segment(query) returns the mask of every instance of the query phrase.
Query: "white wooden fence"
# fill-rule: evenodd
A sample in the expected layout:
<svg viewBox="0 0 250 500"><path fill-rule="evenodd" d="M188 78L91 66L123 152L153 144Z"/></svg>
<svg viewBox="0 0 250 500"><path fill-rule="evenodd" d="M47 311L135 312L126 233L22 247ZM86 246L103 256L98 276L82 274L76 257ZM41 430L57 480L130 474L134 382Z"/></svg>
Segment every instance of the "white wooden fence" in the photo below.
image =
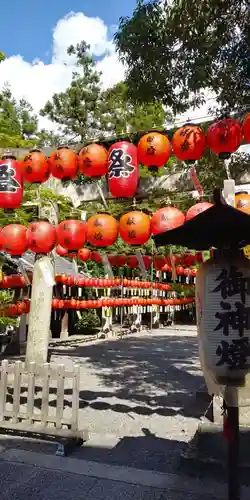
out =
<svg viewBox="0 0 250 500"><path fill-rule="evenodd" d="M24 433L35 435L39 435L47 439L52 438L60 443L64 442L64 440L74 440L75 443L86 441L88 439L86 431L80 431L78 427L80 367L76 364L71 371L66 370L64 364L51 366L49 362L38 366L33 361L26 367L20 360L10 364L7 360L3 360L1 364L0 399L0 428L1 432L15 431L15 434ZM65 408L65 389L72 390L71 406L68 399L67 397L67 408ZM60 454L64 455L65 453L60 444L61 450ZM39 393L42 393L39 399Z"/></svg>

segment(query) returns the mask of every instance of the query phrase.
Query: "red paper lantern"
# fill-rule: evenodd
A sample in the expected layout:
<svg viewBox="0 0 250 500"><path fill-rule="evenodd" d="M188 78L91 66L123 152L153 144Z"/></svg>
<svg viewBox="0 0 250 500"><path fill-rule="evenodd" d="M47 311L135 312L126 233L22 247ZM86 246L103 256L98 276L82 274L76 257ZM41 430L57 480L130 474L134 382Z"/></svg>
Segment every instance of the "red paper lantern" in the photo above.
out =
<svg viewBox="0 0 250 500"><path fill-rule="evenodd" d="M76 251L83 247L86 240L86 236L87 230L86 223L78 220L69 219L62 222L58 225L57 230L57 237L58 243L69 251Z"/></svg>
<svg viewBox="0 0 250 500"><path fill-rule="evenodd" d="M108 174L108 153L106 149L102 146L98 144L94 143L83 148L79 153L79 160L80 170L85 176L96 177L102 176Z"/></svg>
<svg viewBox="0 0 250 500"><path fill-rule="evenodd" d="M78 250L78 257L81 261L85 261L89 260L91 255L91 251L87 248L80 248L82 249Z"/></svg>
<svg viewBox="0 0 250 500"><path fill-rule="evenodd" d="M95 246L99 247L103 247L110 246L117 240L118 232L118 223L115 218L107 214L98 214L94 215L88 220L87 225L87 238L88 242Z"/></svg>
<svg viewBox="0 0 250 500"><path fill-rule="evenodd" d="M0 252L3 248L3 235L2 228L0 228Z"/></svg>
<svg viewBox="0 0 250 500"><path fill-rule="evenodd" d="M62 179L73 179L77 176L78 162L76 153L67 147L59 147L56 151L51 154L49 161L51 168L51 173L55 178Z"/></svg>
<svg viewBox="0 0 250 500"><path fill-rule="evenodd" d="M22 168L21 163L16 160L15 156L9 154L5 154L0 162L0 208L13 210L21 206L23 195L23 179Z"/></svg>
<svg viewBox="0 0 250 500"><path fill-rule="evenodd" d="M109 254L108 257L109 262L111 266L117 266L118 264L118 256L116 255Z"/></svg>
<svg viewBox="0 0 250 500"><path fill-rule="evenodd" d="M31 151L26 155L23 161L23 176L25 181L31 183L43 183L47 181L50 175L50 167L49 162L45 155L40 151L36 149Z"/></svg>
<svg viewBox="0 0 250 500"><path fill-rule="evenodd" d="M11 224L6 226L2 229L3 247L4 251L11 255L16 256L21 256L27 249L27 229L25 226L18 224Z"/></svg>
<svg viewBox="0 0 250 500"><path fill-rule="evenodd" d="M212 207L214 205L208 202L200 202L202 203L198 203L189 208L186 214L186 221L193 219L195 217L206 210Z"/></svg>
<svg viewBox="0 0 250 500"><path fill-rule="evenodd" d="M237 121L230 118L226 118L215 122L209 127L207 134L207 143L209 147L213 152L217 154L222 158L227 158L238 149L241 143L242 137L242 131L240 122Z"/></svg>
<svg viewBox="0 0 250 500"><path fill-rule="evenodd" d="M155 235L175 228L182 225L185 221L185 217L183 213L179 210L171 206L163 207L153 214L151 221L151 233Z"/></svg>
<svg viewBox="0 0 250 500"><path fill-rule="evenodd" d="M136 256L128 256L127 261L127 266L130 268L137 268L138 264L138 260ZM125 284L125 279L124 282Z"/></svg>
<svg viewBox="0 0 250 500"><path fill-rule="evenodd" d="M122 267L126 265L127 261L127 257L124 255L118 255L117 258L117 266Z"/></svg>
<svg viewBox="0 0 250 500"><path fill-rule="evenodd" d="M243 122L243 126L242 128L244 137L247 143L250 143L250 113L248 113L245 118Z"/></svg>
<svg viewBox="0 0 250 500"><path fill-rule="evenodd" d="M96 262L98 263L102 263L102 258L99 252L95 251L92 251L91 254L91 260Z"/></svg>
<svg viewBox="0 0 250 500"><path fill-rule="evenodd" d="M62 257L66 256L68 254L68 250L61 246L62 245L57 245L56 250L57 255L61 256Z"/></svg>
<svg viewBox="0 0 250 500"><path fill-rule="evenodd" d="M146 255L143 255L142 258L146 269L149 269L151 265L151 257Z"/></svg>
<svg viewBox="0 0 250 500"><path fill-rule="evenodd" d="M162 270L166 264L166 257L162 255L155 255L153 258L153 260L154 266L156 270Z"/></svg>
<svg viewBox="0 0 250 500"><path fill-rule="evenodd" d="M119 225L119 230L122 240L129 244L134 245L142 245L147 242L150 237L150 217L146 214L142 212L138 211L134 211L125 214L121 217Z"/></svg>
<svg viewBox="0 0 250 500"><path fill-rule="evenodd" d="M148 166L162 167L166 164L170 156L171 152L171 145L169 140L167 136L157 132L152 132L142 136L137 146L138 150L138 157L139 163Z"/></svg>
<svg viewBox="0 0 250 500"><path fill-rule="evenodd" d="M139 170L137 152L137 148L132 143L121 141L112 145L108 153L108 181L110 193L115 197L131 197L135 195L139 176Z"/></svg>
<svg viewBox="0 0 250 500"><path fill-rule="evenodd" d="M193 162L200 159L204 152L206 143L206 137L204 132L200 126L191 124L187 124L175 131L172 139L172 143L173 151L176 157L182 161Z"/></svg>
<svg viewBox="0 0 250 500"><path fill-rule="evenodd" d="M52 224L46 221L40 220L29 225L27 232L27 240L28 248L35 253L39 253L44 254L50 253L56 245L56 231Z"/></svg>

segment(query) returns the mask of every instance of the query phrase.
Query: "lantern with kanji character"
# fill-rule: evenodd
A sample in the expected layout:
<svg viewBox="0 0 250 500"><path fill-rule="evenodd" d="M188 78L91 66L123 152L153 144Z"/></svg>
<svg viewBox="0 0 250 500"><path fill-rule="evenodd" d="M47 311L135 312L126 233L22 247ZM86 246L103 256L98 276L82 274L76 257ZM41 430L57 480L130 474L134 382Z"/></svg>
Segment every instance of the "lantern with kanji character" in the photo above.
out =
<svg viewBox="0 0 250 500"><path fill-rule="evenodd" d="M120 220L119 227L119 232L122 240L128 244L135 245L142 245L147 242L150 237L150 217L146 214L140 211L133 211L123 215Z"/></svg>
<svg viewBox="0 0 250 500"><path fill-rule="evenodd" d="M137 146L138 150L138 161L144 165L151 167L160 167L164 166L167 162L170 156L171 152L171 145L169 140L167 136L163 134L156 132L152 132L142 136Z"/></svg>
<svg viewBox="0 0 250 500"><path fill-rule="evenodd" d="M244 137L247 143L250 143L250 113L248 113L245 118L243 122L243 123L242 129Z"/></svg>
<svg viewBox="0 0 250 500"><path fill-rule="evenodd" d="M69 251L76 251L83 247L86 240L86 236L87 230L85 222L77 220L70 219L62 222L57 226L57 243L65 248Z"/></svg>
<svg viewBox="0 0 250 500"><path fill-rule="evenodd" d="M204 132L200 126L192 124L187 124L182 127L176 130L174 134L173 133L172 144L173 152L179 160L192 163L200 159L204 152L206 144L206 137Z"/></svg>
<svg viewBox="0 0 250 500"><path fill-rule="evenodd" d="M35 253L46 254L51 252L56 244L56 230L51 223L43 220L40 220L29 225L27 232L27 240L28 248Z"/></svg>
<svg viewBox="0 0 250 500"><path fill-rule="evenodd" d="M250 214L250 194L249 194L245 192L240 192L235 195L235 208L237 208L239 210L248 214Z"/></svg>
<svg viewBox="0 0 250 500"><path fill-rule="evenodd" d="M100 247L106 247L114 244L117 239L118 235L118 223L115 218L108 214L104 213L102 213L91 216L87 223L87 239L89 243L95 246Z"/></svg>
<svg viewBox="0 0 250 500"><path fill-rule="evenodd" d="M22 164L23 168L23 173L24 181L31 183L43 183L47 181L50 175L50 167L49 162L45 155L38 149L33 149L35 150L30 151L28 155L26 155L24 159Z"/></svg>
<svg viewBox="0 0 250 500"><path fill-rule="evenodd" d="M113 144L110 148L108 154L108 182L110 193L115 197L131 197L135 195L139 176L139 171L137 149L132 143L123 141Z"/></svg>
<svg viewBox="0 0 250 500"><path fill-rule="evenodd" d="M106 149L102 146L96 143L88 145L81 149L79 153L79 167L81 172L86 176L93 177L97 177L102 176L107 174L108 170L108 153Z"/></svg>
<svg viewBox="0 0 250 500"><path fill-rule="evenodd" d="M249 372L250 362L250 324L249 320L250 296L250 261L240 254L229 254L225 252L217 255L200 266L196 278L196 311L197 317L200 358L208 388L210 393L218 394L217 384L224 386L230 384L230 379L232 385L244 385L244 375Z"/></svg>
<svg viewBox="0 0 250 500"><path fill-rule="evenodd" d="M153 214L151 221L151 232L155 235L175 228L181 225L185 222L185 217L183 213L179 210L171 206L163 207Z"/></svg>
<svg viewBox="0 0 250 500"><path fill-rule="evenodd" d="M27 229L25 226L18 224L10 224L2 228L2 240L3 250L7 253L13 256L21 256L27 249Z"/></svg>
<svg viewBox="0 0 250 500"><path fill-rule="evenodd" d="M226 118L215 122L208 128L207 137L207 143L209 147L214 153L218 154L220 158L225 159L229 158L231 153L234 153L239 147L241 143L242 137L242 130L240 122L237 121L230 118Z"/></svg>
<svg viewBox="0 0 250 500"><path fill-rule="evenodd" d="M189 208L186 214L186 221L190 220L206 210L212 207L213 206L211 203L207 202L201 202L199 203L198 203Z"/></svg>
<svg viewBox="0 0 250 500"><path fill-rule="evenodd" d="M78 164L78 159L76 153L67 147L60 147L50 155L49 161L51 168L51 173L55 178L62 179L72 179L76 178L77 174Z"/></svg>
<svg viewBox="0 0 250 500"><path fill-rule="evenodd" d="M21 163L16 160L16 157L9 153L3 156L0 162L0 208L7 210L13 210L17 208L21 205L23 197L23 177Z"/></svg>

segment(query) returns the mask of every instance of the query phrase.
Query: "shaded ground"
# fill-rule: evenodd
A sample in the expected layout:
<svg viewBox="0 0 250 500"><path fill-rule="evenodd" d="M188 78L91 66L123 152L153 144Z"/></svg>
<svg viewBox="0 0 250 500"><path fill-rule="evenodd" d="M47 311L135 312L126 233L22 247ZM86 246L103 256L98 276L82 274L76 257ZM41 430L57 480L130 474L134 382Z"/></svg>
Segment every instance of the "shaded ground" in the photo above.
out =
<svg viewBox="0 0 250 500"><path fill-rule="evenodd" d="M162 472L176 470L179 465L180 452L192 438L197 428L198 420L204 413L204 407L199 407L195 397L195 391L201 386L203 379L200 370L195 332L182 332L169 330L164 331L130 336L120 340L105 340L77 346L57 348L53 349L52 362L65 364L70 369L73 363L79 363L81 376L80 389L80 427L90 431L90 441L75 453L77 457L108 463L133 466L139 468L157 470ZM71 403L71 389L67 388L65 398L66 412ZM56 403L55 390L51 391L50 406L55 409ZM41 408L41 394L38 390L36 400L36 407ZM26 393L22 394L22 402L26 403ZM9 392L10 403L13 395Z"/></svg>

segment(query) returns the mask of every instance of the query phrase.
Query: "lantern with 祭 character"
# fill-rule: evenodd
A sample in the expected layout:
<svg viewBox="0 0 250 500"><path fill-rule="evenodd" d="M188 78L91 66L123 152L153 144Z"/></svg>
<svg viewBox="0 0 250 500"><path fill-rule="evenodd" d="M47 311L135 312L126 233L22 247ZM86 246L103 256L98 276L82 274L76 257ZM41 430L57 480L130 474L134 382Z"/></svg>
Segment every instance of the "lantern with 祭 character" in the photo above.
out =
<svg viewBox="0 0 250 500"><path fill-rule="evenodd" d="M162 167L168 160L170 156L171 152L171 145L169 140L167 136L163 134L156 132L151 132L151 133L144 135L140 140L138 144L138 157L139 163L148 166Z"/></svg>
<svg viewBox="0 0 250 500"><path fill-rule="evenodd" d="M106 175L108 171L108 153L106 149L102 146L98 144L94 143L83 148L79 153L79 167L81 172L86 176L96 177Z"/></svg>
<svg viewBox="0 0 250 500"><path fill-rule="evenodd" d="M108 214L102 213L91 216L87 223L87 241L91 244L98 247L104 247L112 245L116 240L118 236L118 223L115 218Z"/></svg>
<svg viewBox="0 0 250 500"><path fill-rule="evenodd" d="M142 245L147 242L150 237L150 219L148 215L142 212L138 211L134 211L123 215L120 220L119 227L119 232L122 240L128 244L135 245Z"/></svg>
<svg viewBox="0 0 250 500"><path fill-rule="evenodd" d="M38 149L34 149L27 155L25 157L23 161L23 176L25 181L31 183L43 183L47 181L50 175L50 166L48 160L44 154Z"/></svg>
<svg viewBox="0 0 250 500"><path fill-rule="evenodd" d="M115 197L132 197L136 192L139 174L137 151L137 147L128 142L123 141L113 144L110 148L108 154L108 181L110 193Z"/></svg>
<svg viewBox="0 0 250 500"><path fill-rule="evenodd" d="M49 161L51 168L51 172L54 177L60 179L73 179L77 176L78 162L76 153L67 147L59 147L56 151L51 154Z"/></svg>
<svg viewBox="0 0 250 500"><path fill-rule="evenodd" d="M8 153L3 156L0 162L0 208L8 210L13 210L17 208L21 205L23 197L23 180L22 169L21 165L12 154Z"/></svg>
<svg viewBox="0 0 250 500"><path fill-rule="evenodd" d="M217 121L211 125L208 129L207 136L207 143L209 147L214 153L218 154L220 158L225 159L229 158L231 153L234 153L239 147L241 143L242 137L242 130L240 122L237 121L230 118L224 118L224 119Z"/></svg>
<svg viewBox="0 0 250 500"><path fill-rule="evenodd" d="M200 126L192 124L187 124L175 131L172 140L172 145L175 156L179 159L183 161L190 162L194 162L200 159L204 152L206 144L206 137L204 132Z"/></svg>
<svg viewBox="0 0 250 500"><path fill-rule="evenodd" d="M179 210L171 206L163 207L153 214L151 221L151 232L155 235L163 232L177 227L181 225L185 222L185 217L183 213Z"/></svg>

